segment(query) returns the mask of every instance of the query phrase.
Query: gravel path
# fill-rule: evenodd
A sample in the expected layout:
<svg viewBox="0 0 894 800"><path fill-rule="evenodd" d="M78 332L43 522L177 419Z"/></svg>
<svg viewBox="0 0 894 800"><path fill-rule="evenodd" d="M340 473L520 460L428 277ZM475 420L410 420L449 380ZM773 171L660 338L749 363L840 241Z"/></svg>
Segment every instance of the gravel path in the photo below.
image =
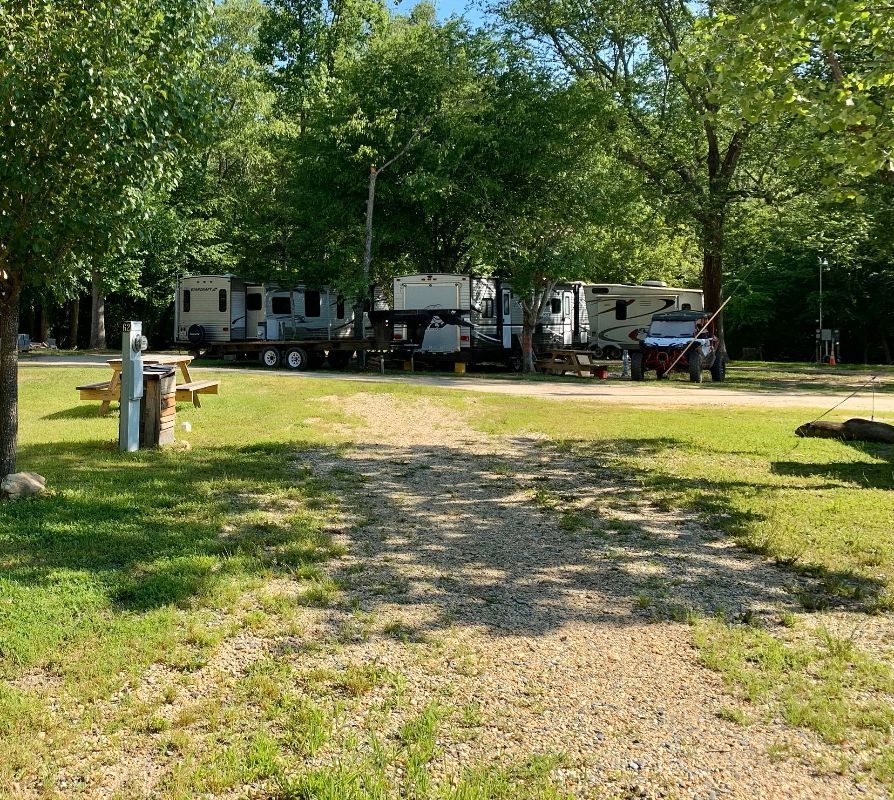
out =
<svg viewBox="0 0 894 800"><path fill-rule="evenodd" d="M790 575L717 539L684 514L660 512L614 479L539 440L490 438L471 432L460 417L429 401L403 401L398 410L386 395L362 394L328 400L364 421L352 448L340 455L302 454L302 463L337 482L348 468L360 475L344 494L363 522L349 533L349 554L341 565L352 596L382 624L402 626L414 641L440 641L435 654L424 657L384 636L362 637L330 657L346 663L379 663L406 677L411 705L420 706L449 690L453 703L480 710L483 731L468 741L447 745L433 767L439 773L453 775L465 764L545 753L566 753L558 778L576 797L775 798L833 798L883 796L869 784L859 785L846 775L824 774L816 765L836 754L807 732L765 722L743 727L717 717L720 710L736 704L717 675L700 666L685 619L688 612L760 615L771 624L791 606ZM347 610L329 609L320 621L334 630L345 627Z"/></svg>

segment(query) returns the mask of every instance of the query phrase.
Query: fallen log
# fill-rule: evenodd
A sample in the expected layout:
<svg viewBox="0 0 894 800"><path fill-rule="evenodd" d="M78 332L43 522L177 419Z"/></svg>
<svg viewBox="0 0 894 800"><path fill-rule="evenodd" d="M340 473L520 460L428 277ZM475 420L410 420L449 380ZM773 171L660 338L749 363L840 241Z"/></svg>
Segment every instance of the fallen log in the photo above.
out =
<svg viewBox="0 0 894 800"><path fill-rule="evenodd" d="M798 437L833 438L848 441L867 441L894 444L894 425L857 418L853 418L842 423L822 421L807 423L797 428L795 432Z"/></svg>

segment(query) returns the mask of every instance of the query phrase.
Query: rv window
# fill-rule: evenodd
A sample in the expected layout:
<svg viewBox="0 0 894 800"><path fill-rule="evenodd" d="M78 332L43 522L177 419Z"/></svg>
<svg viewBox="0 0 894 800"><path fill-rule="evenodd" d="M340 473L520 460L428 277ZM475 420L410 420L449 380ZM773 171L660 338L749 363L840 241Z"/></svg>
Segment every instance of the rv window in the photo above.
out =
<svg viewBox="0 0 894 800"><path fill-rule="evenodd" d="M483 307L482 316L486 318L492 318L495 316L494 309L494 298L485 298L483 302Z"/></svg>
<svg viewBox="0 0 894 800"><path fill-rule="evenodd" d="M187 289L183 291L183 295L182 310L189 313L191 305L191 291Z"/></svg>
<svg viewBox="0 0 894 800"><path fill-rule="evenodd" d="M691 304L689 303L683 303L681 307L681 310L691 310Z"/></svg>
<svg viewBox="0 0 894 800"><path fill-rule="evenodd" d="M291 315L291 304L289 296L278 295L271 298L271 312L275 315Z"/></svg>
<svg viewBox="0 0 894 800"><path fill-rule="evenodd" d="M608 287L592 287L592 294L608 294L610 290Z"/></svg>
<svg viewBox="0 0 894 800"><path fill-rule="evenodd" d="M615 310L615 314L616 320L627 320L627 314L628 304L626 300L620 299L616 301Z"/></svg>
<svg viewBox="0 0 894 800"><path fill-rule="evenodd" d="M511 297L509 292L505 292L503 295L503 315L506 320L511 316Z"/></svg>
<svg viewBox="0 0 894 800"><path fill-rule="evenodd" d="M345 297L338 295L336 303L336 315L337 319L345 319Z"/></svg>
<svg viewBox="0 0 894 800"><path fill-rule="evenodd" d="M551 299L551 314L561 314L561 299L556 297Z"/></svg>
<svg viewBox="0 0 894 800"><path fill-rule="evenodd" d="M261 293L249 293L247 296L247 310L252 311L258 311L262 310L263 302L263 298Z"/></svg>
<svg viewBox="0 0 894 800"><path fill-rule="evenodd" d="M227 308L227 289L219 289L219 312L226 312Z"/></svg>
<svg viewBox="0 0 894 800"><path fill-rule="evenodd" d="M310 317L321 317L321 295L319 291L313 290L306 290L304 295L305 297L305 316Z"/></svg>
<svg viewBox="0 0 894 800"><path fill-rule="evenodd" d="M564 297L564 310L563 312L566 317L571 317L571 297L567 293Z"/></svg>

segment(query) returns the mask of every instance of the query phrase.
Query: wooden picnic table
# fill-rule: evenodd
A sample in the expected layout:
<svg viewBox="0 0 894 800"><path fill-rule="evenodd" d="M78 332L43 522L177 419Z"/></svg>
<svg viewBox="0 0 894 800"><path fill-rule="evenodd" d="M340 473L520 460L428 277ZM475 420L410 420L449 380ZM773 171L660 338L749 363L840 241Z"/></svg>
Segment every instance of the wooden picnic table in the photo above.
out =
<svg viewBox="0 0 894 800"><path fill-rule="evenodd" d="M168 365L177 366L183 381L176 386L176 401L192 401L195 407L201 407L199 394L219 394L219 381L194 381L190 373L189 366L193 359L193 356L175 355L157 355L145 354L142 359L144 364ZM77 387L81 400L101 401L99 413L106 416L109 412L111 402L115 401L120 402L122 358L111 358L107 362L113 371L111 380Z"/></svg>
<svg viewBox="0 0 894 800"><path fill-rule="evenodd" d="M536 361L537 368L543 373L553 375L563 375L568 372L572 372L579 377L607 376L607 364L594 362L591 352L586 350L566 349L559 349L545 352Z"/></svg>

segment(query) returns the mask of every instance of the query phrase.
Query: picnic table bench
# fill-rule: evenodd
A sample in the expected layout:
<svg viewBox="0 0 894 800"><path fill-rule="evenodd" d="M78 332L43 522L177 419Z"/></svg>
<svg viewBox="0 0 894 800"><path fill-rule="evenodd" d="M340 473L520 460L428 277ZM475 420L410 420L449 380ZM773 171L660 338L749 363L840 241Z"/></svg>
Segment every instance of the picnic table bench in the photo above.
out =
<svg viewBox="0 0 894 800"><path fill-rule="evenodd" d="M544 352L536 362L537 369L545 374L556 375L563 375L571 371L579 377L592 377L597 376L601 378L607 377L607 364L595 362L590 351L585 350L563 349Z"/></svg>
<svg viewBox="0 0 894 800"><path fill-rule="evenodd" d="M173 365L177 367L184 382L176 385L176 400L184 402L192 401L196 408L201 407L199 394L219 394L219 381L207 380L193 380L189 370L189 365L194 358L191 356L143 355L143 364L162 364ZM120 402L122 358L115 358L107 360L113 371L111 380L76 387L82 401L100 401L99 415L105 415L109 413L111 401Z"/></svg>

